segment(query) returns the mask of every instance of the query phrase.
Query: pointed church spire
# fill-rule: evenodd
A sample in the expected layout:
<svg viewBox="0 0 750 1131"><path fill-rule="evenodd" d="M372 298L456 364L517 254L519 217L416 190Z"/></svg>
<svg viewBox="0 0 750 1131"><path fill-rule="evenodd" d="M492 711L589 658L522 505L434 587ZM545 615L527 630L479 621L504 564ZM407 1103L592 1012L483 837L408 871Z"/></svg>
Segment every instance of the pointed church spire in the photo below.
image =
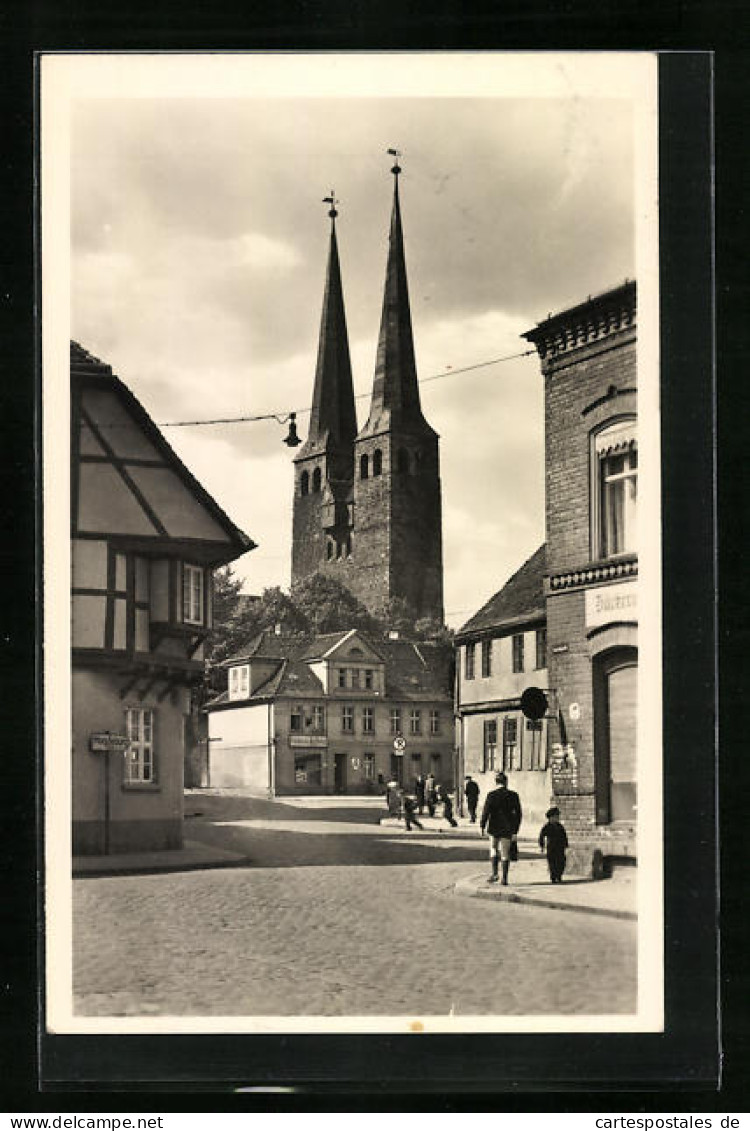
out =
<svg viewBox="0 0 750 1131"><path fill-rule="evenodd" d="M330 244L320 330L316 372L309 430L307 440L295 458L299 460L326 451L339 450L352 444L357 432L356 415L345 312L336 234L337 200L332 189L330 197L324 198L331 206L328 214L331 220Z"/></svg>
<svg viewBox="0 0 750 1131"><path fill-rule="evenodd" d="M399 150L388 150L396 159L391 171L394 176L394 191L389 240L389 249L370 415L361 435L376 433L397 422L429 429L421 413L408 290L398 182L402 167L398 164Z"/></svg>

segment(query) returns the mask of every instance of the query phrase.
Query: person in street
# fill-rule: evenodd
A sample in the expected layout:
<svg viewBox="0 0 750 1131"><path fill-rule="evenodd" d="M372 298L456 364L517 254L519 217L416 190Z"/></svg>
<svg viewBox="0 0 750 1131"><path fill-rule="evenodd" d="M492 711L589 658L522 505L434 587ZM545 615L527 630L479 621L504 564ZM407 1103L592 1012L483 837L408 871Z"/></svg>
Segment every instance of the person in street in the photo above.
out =
<svg viewBox="0 0 750 1131"><path fill-rule="evenodd" d="M435 813L437 795L436 790L436 782L433 774L429 773L425 781L425 801L428 811L430 817L434 817Z"/></svg>
<svg viewBox="0 0 750 1131"><path fill-rule="evenodd" d="M511 845L515 843L522 819L521 803L518 794L508 788L508 777L503 771L495 774L496 788L487 794L480 821L480 831L483 836L486 829L490 839L490 856L492 871L488 882L498 882L498 856L502 867L502 884L507 886L509 869L511 858Z"/></svg>
<svg viewBox="0 0 750 1131"><path fill-rule="evenodd" d="M566 861L566 850L568 846L568 840L565 828L560 821L560 811L558 807L552 807L546 813L547 822L540 831L539 840L540 851L546 851L550 879L552 883L561 883Z"/></svg>
<svg viewBox="0 0 750 1131"><path fill-rule="evenodd" d="M471 824L476 822L477 809L480 792L478 784L474 781L470 775L465 776L464 791L470 820Z"/></svg>
<svg viewBox="0 0 750 1131"><path fill-rule="evenodd" d="M389 817L399 817L401 813L401 801L399 784L396 779L392 777L388 782L386 788L386 801Z"/></svg>
<svg viewBox="0 0 750 1131"><path fill-rule="evenodd" d="M443 787L438 787L438 800L443 804L443 815L451 827L457 827L457 822L454 817L453 806L453 801L448 791Z"/></svg>
<svg viewBox="0 0 750 1131"><path fill-rule="evenodd" d="M403 799L403 811L406 827L406 831L410 831L413 824L419 829L423 829L423 826L419 820L416 812L417 808L417 802L415 798L408 794L404 794Z"/></svg>
<svg viewBox="0 0 750 1131"><path fill-rule="evenodd" d="M423 814L425 803L425 781L421 773L416 776L415 783L415 797L419 815Z"/></svg>

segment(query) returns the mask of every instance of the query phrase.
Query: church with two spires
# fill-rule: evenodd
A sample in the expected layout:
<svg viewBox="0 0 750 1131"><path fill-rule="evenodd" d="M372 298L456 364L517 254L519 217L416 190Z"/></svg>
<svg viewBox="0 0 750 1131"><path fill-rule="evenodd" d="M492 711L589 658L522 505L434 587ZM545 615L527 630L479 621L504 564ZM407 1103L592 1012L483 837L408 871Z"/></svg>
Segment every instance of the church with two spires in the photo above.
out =
<svg viewBox="0 0 750 1131"><path fill-rule="evenodd" d="M424 418L420 403L407 281L399 190L400 165L393 165L394 191L387 267L370 411L362 427L358 429L337 241L335 200L330 207L331 235L308 439L295 457L293 520L292 585L319 571L340 581L375 615L382 615L393 598L403 598L418 616L443 622L442 525L438 435Z"/></svg>

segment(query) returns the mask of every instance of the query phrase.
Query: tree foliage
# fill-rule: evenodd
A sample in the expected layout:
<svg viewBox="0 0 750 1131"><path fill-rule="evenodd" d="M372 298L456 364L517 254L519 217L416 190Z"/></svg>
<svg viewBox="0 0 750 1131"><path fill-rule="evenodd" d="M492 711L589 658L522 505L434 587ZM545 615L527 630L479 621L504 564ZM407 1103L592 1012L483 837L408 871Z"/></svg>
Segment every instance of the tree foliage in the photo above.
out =
<svg viewBox="0 0 750 1131"><path fill-rule="evenodd" d="M351 592L348 588L336 580L317 572L296 585L292 591L292 599L313 633L326 633L352 629L357 629L367 632L377 631L378 626L365 607Z"/></svg>

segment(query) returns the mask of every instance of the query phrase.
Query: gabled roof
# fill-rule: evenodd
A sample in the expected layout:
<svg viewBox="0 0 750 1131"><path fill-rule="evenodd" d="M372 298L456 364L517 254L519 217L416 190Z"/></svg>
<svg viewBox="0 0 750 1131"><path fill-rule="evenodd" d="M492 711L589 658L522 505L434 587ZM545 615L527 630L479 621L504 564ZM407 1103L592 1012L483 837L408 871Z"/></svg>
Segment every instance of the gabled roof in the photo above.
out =
<svg viewBox="0 0 750 1131"><path fill-rule="evenodd" d="M398 640L387 640L379 643L384 653L386 682L386 697L397 699L422 699L432 697L452 696L453 679L452 668L452 650L444 646Z"/></svg>
<svg viewBox="0 0 750 1131"><path fill-rule="evenodd" d="M250 642L231 656L220 663L219 667L225 668L232 667L245 662L253 658L273 660L279 660L298 655L306 646L307 642L305 638L290 635L278 634L273 629L265 629L252 638Z"/></svg>
<svg viewBox="0 0 750 1131"><path fill-rule="evenodd" d="M310 661L331 658L345 642L358 638L370 650L380 659L383 659L381 644L375 645L369 636L357 629L336 632L317 635L300 654L300 658Z"/></svg>
<svg viewBox="0 0 750 1131"><path fill-rule="evenodd" d="M215 500L181 461L150 416L127 386L113 372L111 367L84 349L78 342L70 341L70 373L71 385L74 390L89 387L108 390L116 396L122 407L143 433L169 469L205 510L226 536L228 545L217 542L213 560L218 564L229 561L256 546L252 539L236 526Z"/></svg>
<svg viewBox="0 0 750 1131"><path fill-rule="evenodd" d="M547 568L546 542L527 560L496 594L489 599L457 632L455 640L515 626L522 623L543 620L546 614L543 583Z"/></svg>

